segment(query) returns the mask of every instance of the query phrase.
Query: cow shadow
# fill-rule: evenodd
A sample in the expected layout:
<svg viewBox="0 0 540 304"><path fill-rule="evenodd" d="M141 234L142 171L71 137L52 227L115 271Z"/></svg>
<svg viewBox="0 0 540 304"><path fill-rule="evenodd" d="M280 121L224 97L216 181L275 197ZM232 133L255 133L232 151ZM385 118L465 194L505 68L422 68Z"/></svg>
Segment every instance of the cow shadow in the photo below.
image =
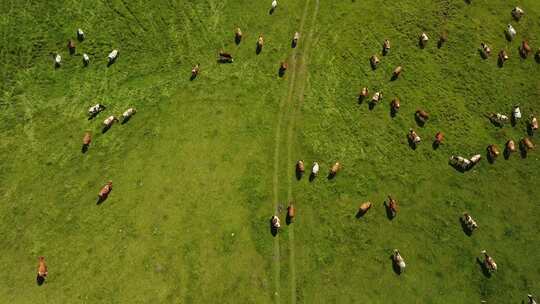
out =
<svg viewBox="0 0 540 304"><path fill-rule="evenodd" d="M393 220L395 218L395 214L391 209L387 202L385 201L384 200L383 205L385 208L386 215L389 220Z"/></svg>
<svg viewBox="0 0 540 304"><path fill-rule="evenodd" d="M477 263L480 267L484 276L487 278L490 278L492 275L490 271L486 266L484 262L479 258L477 256L476 261Z"/></svg>
<svg viewBox="0 0 540 304"><path fill-rule="evenodd" d="M337 172L334 172L330 171L327 176L328 181L329 180L333 180L336 176Z"/></svg>
<svg viewBox="0 0 540 304"><path fill-rule="evenodd" d="M242 40L241 36L236 35L235 38L235 44L238 45L241 43L241 38Z"/></svg>
<svg viewBox="0 0 540 304"><path fill-rule="evenodd" d="M412 140L410 136L407 135L407 139L409 147L413 150L416 150L417 146L417 144Z"/></svg>
<svg viewBox="0 0 540 304"><path fill-rule="evenodd" d="M497 61L497 64L499 68L502 68L504 64L504 61L500 56Z"/></svg>
<svg viewBox="0 0 540 304"><path fill-rule="evenodd" d="M482 49L478 49L478 52L481 58L485 60L488 58L488 54Z"/></svg>
<svg viewBox="0 0 540 304"><path fill-rule="evenodd" d="M503 156L505 160L508 160L510 158L511 152L506 146L503 152Z"/></svg>
<svg viewBox="0 0 540 304"><path fill-rule="evenodd" d="M392 269L393 270L395 274L400 275L402 274L402 272L399 266L398 264L397 266L397 262L396 264L393 257L393 255L392 253L389 257L390 261L391 261Z"/></svg>
<svg viewBox="0 0 540 304"><path fill-rule="evenodd" d="M392 107L391 106L390 112L390 116L391 118L395 118L398 112L397 110L396 110Z"/></svg>
<svg viewBox="0 0 540 304"><path fill-rule="evenodd" d="M369 102L368 107L371 112L374 108L375 108L376 104L375 102Z"/></svg>
<svg viewBox="0 0 540 304"><path fill-rule="evenodd" d="M105 134L110 129L112 125L108 126L104 126L102 130L102 134Z"/></svg>
<svg viewBox="0 0 540 304"><path fill-rule="evenodd" d="M415 120L416 124L420 127L424 127L424 126L426 122L426 121L422 119L417 115L415 113Z"/></svg>
<svg viewBox="0 0 540 304"><path fill-rule="evenodd" d="M513 38L505 29L504 33L505 37L508 42L510 42L514 39Z"/></svg>
<svg viewBox="0 0 540 304"><path fill-rule="evenodd" d="M540 63L540 52L537 52L534 57L536 62L539 63Z"/></svg>
<svg viewBox="0 0 540 304"><path fill-rule="evenodd" d="M100 205L106 201L108 197L108 196L110 193L108 195L104 196L98 196L98 198L96 202L96 205ZM112 188L110 191L112 192Z"/></svg>
<svg viewBox="0 0 540 304"><path fill-rule="evenodd" d="M421 49L425 49L425 48L427 44L428 43L422 43L422 41L420 37L418 40L418 47Z"/></svg>
<svg viewBox="0 0 540 304"><path fill-rule="evenodd" d="M278 70L278 75L280 78L284 77L286 70L285 68L284 70L284 68L280 66Z"/></svg>
<svg viewBox="0 0 540 304"><path fill-rule="evenodd" d="M363 211L359 208L355 216L358 219L362 218L368 211L369 209L365 211Z"/></svg>
<svg viewBox="0 0 540 304"><path fill-rule="evenodd" d="M520 45L517 49L519 54L522 59L527 59L528 55L529 54L525 51L522 51L521 47Z"/></svg>
<svg viewBox="0 0 540 304"><path fill-rule="evenodd" d="M531 124L527 125L527 133L529 136L533 136L534 134L534 130L533 130L531 125L529 125Z"/></svg>
<svg viewBox="0 0 540 304"><path fill-rule="evenodd" d="M286 225L289 225L293 223L293 218L288 215L290 214L287 214L286 217Z"/></svg>
<svg viewBox="0 0 540 304"><path fill-rule="evenodd" d="M486 158L488 161L488 163L493 164L495 161L495 157L489 152L490 151L486 149Z"/></svg>
<svg viewBox="0 0 540 304"><path fill-rule="evenodd" d="M389 50L387 50L383 45L382 50L382 55L385 56L388 54Z"/></svg>
<svg viewBox="0 0 540 304"><path fill-rule="evenodd" d="M362 95L358 95L357 100L358 104L361 105L364 101L366 97Z"/></svg>
<svg viewBox="0 0 540 304"><path fill-rule="evenodd" d="M262 46L258 43L256 45L256 54L258 55L260 54L262 50Z"/></svg>
<svg viewBox="0 0 540 304"><path fill-rule="evenodd" d="M272 224L272 219L270 219L269 222L269 226L271 235L274 237L276 237L278 233L278 228L274 227Z"/></svg>
<svg viewBox="0 0 540 304"><path fill-rule="evenodd" d="M123 125L127 123L131 120L131 116L127 116L129 117L124 118L121 123L121 125Z"/></svg>
<svg viewBox="0 0 540 304"><path fill-rule="evenodd" d="M301 179L303 176L303 172L297 169L295 171L295 175L297 180L301 180Z"/></svg>
<svg viewBox="0 0 540 304"><path fill-rule="evenodd" d="M291 42L291 48L296 48L297 46L297 41L295 41L294 38Z"/></svg>
<svg viewBox="0 0 540 304"><path fill-rule="evenodd" d="M45 281L45 277L41 276L38 274L36 278L36 282L38 286L39 286L43 285Z"/></svg>
<svg viewBox="0 0 540 304"><path fill-rule="evenodd" d="M197 74L192 73L189 79L191 81L195 80L197 76Z"/></svg>
<svg viewBox="0 0 540 304"><path fill-rule="evenodd" d="M88 151L89 145L87 144L83 144L81 150L82 153L84 154Z"/></svg>
<svg viewBox="0 0 540 304"><path fill-rule="evenodd" d="M435 150L437 150L440 146L440 141L439 143L436 139L435 141L433 141L432 145L432 149Z"/></svg>
<svg viewBox="0 0 540 304"><path fill-rule="evenodd" d="M315 180L316 176L313 172L311 172L309 178L309 182L313 182Z"/></svg>
<svg viewBox="0 0 540 304"><path fill-rule="evenodd" d="M275 13L275 8L271 7L273 8L270 8L269 13L269 15L273 15L274 11Z"/></svg>
<svg viewBox="0 0 540 304"><path fill-rule="evenodd" d="M459 219L461 227L464 233L469 237L471 237L473 231L469 229L469 228L466 224L462 217L459 218Z"/></svg>
<svg viewBox="0 0 540 304"><path fill-rule="evenodd" d="M520 143L520 154L521 158L526 159L528 155L528 151L527 151L526 147L522 146L524 145Z"/></svg>

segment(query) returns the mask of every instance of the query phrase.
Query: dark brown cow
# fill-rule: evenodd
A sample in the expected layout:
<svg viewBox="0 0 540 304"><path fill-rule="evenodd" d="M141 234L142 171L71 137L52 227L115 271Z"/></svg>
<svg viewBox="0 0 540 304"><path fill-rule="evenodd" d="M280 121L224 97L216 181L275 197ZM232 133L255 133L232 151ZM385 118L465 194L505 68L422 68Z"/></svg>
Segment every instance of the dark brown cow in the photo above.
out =
<svg viewBox="0 0 540 304"><path fill-rule="evenodd" d="M498 147L496 145L492 144L487 147L488 157L493 161L500 155L500 151Z"/></svg>
<svg viewBox="0 0 540 304"><path fill-rule="evenodd" d="M438 48L441 48L445 42L446 43L448 40L448 33L447 31L443 31L440 35L437 45L438 45Z"/></svg>
<svg viewBox="0 0 540 304"><path fill-rule="evenodd" d="M529 45L527 40L523 40L519 50L520 51L520 55L524 58L527 58L528 56L532 51L531 47Z"/></svg>
<svg viewBox="0 0 540 304"><path fill-rule="evenodd" d="M394 115L399 111L400 107L400 102L399 98L395 97L391 102L391 114Z"/></svg>
<svg viewBox="0 0 540 304"><path fill-rule="evenodd" d="M423 124L429 119L429 115L426 111L419 109L415 112L416 119Z"/></svg>
<svg viewBox="0 0 540 304"><path fill-rule="evenodd" d="M68 48L70 54L73 55L75 52L75 43L70 39L69 39L67 44L67 48Z"/></svg>
<svg viewBox="0 0 540 304"><path fill-rule="evenodd" d="M506 51L504 49L500 51L498 55L498 60L500 65L502 66L505 62L506 61L510 58L509 57Z"/></svg>
<svg viewBox="0 0 540 304"><path fill-rule="evenodd" d="M112 181L109 181L105 186L104 185L98 194L99 200L100 201L104 201L108 196L112 190Z"/></svg>
<svg viewBox="0 0 540 304"><path fill-rule="evenodd" d="M393 218L394 217L397 215L398 209L397 201L390 196L392 195L388 195L388 202L387 207L391 217Z"/></svg>
<svg viewBox="0 0 540 304"><path fill-rule="evenodd" d="M434 143L435 146L438 146L443 142L444 138L444 134L440 131L436 133Z"/></svg>
<svg viewBox="0 0 540 304"><path fill-rule="evenodd" d="M242 32L240 28L238 26L235 31L235 40L236 44L239 44L241 42L242 38Z"/></svg>

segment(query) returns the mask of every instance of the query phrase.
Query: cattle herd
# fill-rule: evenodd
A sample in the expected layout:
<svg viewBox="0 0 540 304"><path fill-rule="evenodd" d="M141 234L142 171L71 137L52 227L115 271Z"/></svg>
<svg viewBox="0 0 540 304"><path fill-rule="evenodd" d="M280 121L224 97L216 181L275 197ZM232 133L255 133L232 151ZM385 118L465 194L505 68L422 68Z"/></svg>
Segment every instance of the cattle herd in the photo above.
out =
<svg viewBox="0 0 540 304"><path fill-rule="evenodd" d="M481 160L481 153L468 158L452 155L449 160L449 164L459 171L468 171ZM514 124L522 117L519 105L515 105L509 117L500 113L490 113L486 115L493 124L501 126L510 121ZM465 211L460 219L464 231L470 236L478 227L478 223ZM405 261L398 249L393 249L392 258L394 269L398 274L404 271L406 266ZM390 219L396 216L398 211L398 202L389 194L383 205ZM482 250L482 267L488 274L497 270L497 265L492 257L487 254L486 250ZM519 148L524 159L535 146L529 137L525 136L519 142ZM421 142L421 136L411 127L406 136L410 146L414 151ZM37 280L38 284L42 284L48 273L44 257L39 257ZM429 113L422 109L418 109L413 116L418 126L423 126L429 119ZM488 161L492 163L500 154L500 150L496 144L489 144L486 149ZM108 181L101 189L98 194L98 204L106 200L112 189L112 181ZM277 212L270 218L270 226L274 237L281 228L281 223ZM538 121L534 115L530 114L527 124L528 135L532 136L538 128ZM509 138L504 146L504 157L507 158L517 150L515 141ZM107 108L103 105L98 103L88 109L89 121ZM532 51L527 40L523 40L519 49L519 55L525 60ZM218 54L218 63L233 63L234 59L231 53L220 50ZM371 109L383 101L383 91L376 91L368 103ZM359 218L365 215L374 205L370 202L362 202L355 217ZM343 167L339 162L335 162L329 169L327 178L332 180ZM485 59L489 58L492 50L487 43L481 42L479 50L480 56ZM304 160L298 160L295 166L296 177L299 181L305 173ZM398 114L400 107L400 100L396 97L390 101L390 112L393 117ZM115 123L119 121L114 115L110 115L103 122L103 134ZM422 32L418 37L418 46L423 49L428 46L429 38L428 33ZM292 223L296 214L292 201L287 208L286 218L287 224ZM435 134L432 146L436 150L444 141L444 133L440 131ZM313 162L308 180L312 181L318 176L320 168L318 162ZM516 37L517 33L512 25L508 23L505 33L506 38L510 41ZM90 132L86 132L83 137L82 153L88 150L92 136ZM516 7L510 13L517 22L526 14L520 7ZM113 49L107 58L107 66L111 65L117 60L119 53L118 49ZM391 44L389 39L385 39L382 44L382 57L390 54ZM507 51L503 49L498 54L498 63L501 67L509 58ZM381 60L376 53L368 59L372 69L376 70ZM137 111L133 108L129 108L122 115L122 123L127 122ZM363 87L358 95L358 99L360 103L370 96L368 87ZM448 34L445 30L439 37L436 47L441 48L448 39ZM235 28L234 33L235 44L241 44L243 34L240 28ZM256 54L260 53L264 45L263 35L259 35L256 44ZM191 75L192 81L200 74L200 63L192 66ZM392 71L392 80L397 80L403 71L401 64ZM61 67L62 59L60 53L55 53L53 57L55 69ZM67 45L69 54L74 56L76 48L74 40L69 39ZM294 32L290 47L295 48L299 42L300 32ZM287 62L280 62L279 75L283 76L288 67ZM76 34L78 41L82 43L85 38L85 34L81 29L77 29ZM89 54L83 53L83 66L88 66L90 62ZM270 14L274 12L277 7L277 0L272 0ZM536 304L533 295L528 294L528 303ZM540 48L535 52L535 58L540 64Z"/></svg>

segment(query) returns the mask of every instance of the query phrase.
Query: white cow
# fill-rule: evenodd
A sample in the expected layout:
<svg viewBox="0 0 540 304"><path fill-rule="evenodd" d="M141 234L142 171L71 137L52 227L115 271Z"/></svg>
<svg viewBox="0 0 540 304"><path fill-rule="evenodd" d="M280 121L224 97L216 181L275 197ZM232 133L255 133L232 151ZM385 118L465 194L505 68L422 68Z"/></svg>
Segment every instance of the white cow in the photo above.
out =
<svg viewBox="0 0 540 304"><path fill-rule="evenodd" d="M280 220L275 214L273 217L272 215L271 223L273 228L275 229L279 229L280 227Z"/></svg>
<svg viewBox="0 0 540 304"><path fill-rule="evenodd" d="M475 154L477 155L473 155L470 159L471 164L472 162L472 165L477 164L481 159L481 155L479 154Z"/></svg>
<svg viewBox="0 0 540 304"><path fill-rule="evenodd" d="M398 266L400 274L402 272L403 272L406 266L406 264L404 261L404 260L397 249L394 249L393 260L393 261L397 267Z"/></svg>
<svg viewBox="0 0 540 304"><path fill-rule="evenodd" d="M61 64L62 59L60 54L56 54L54 57L54 63L56 67L59 67Z"/></svg>
<svg viewBox="0 0 540 304"><path fill-rule="evenodd" d="M312 175L315 176L318 174L319 170L319 164L316 162L314 162L312 168Z"/></svg>
<svg viewBox="0 0 540 304"><path fill-rule="evenodd" d="M105 106L99 103L89 108L88 113L89 116L94 116L98 114L100 112L105 109Z"/></svg>
<svg viewBox="0 0 540 304"><path fill-rule="evenodd" d="M514 107L513 114L512 112L513 116L513 117L515 120L523 118L522 117L522 115L520 109L518 105L515 105Z"/></svg>
<svg viewBox="0 0 540 304"><path fill-rule="evenodd" d="M468 213L464 213L463 221L466 226L471 232L476 229L478 228L478 226L476 222Z"/></svg>
<svg viewBox="0 0 540 304"><path fill-rule="evenodd" d="M295 32L293 39L295 45L296 43L297 45L298 39L299 41L300 36L299 32Z"/></svg>
<svg viewBox="0 0 540 304"><path fill-rule="evenodd" d="M513 17L517 20L518 20L525 14L523 9L519 7L516 6L516 7L512 9L511 13Z"/></svg>
<svg viewBox="0 0 540 304"><path fill-rule="evenodd" d="M85 35L83 31L81 31L83 30L79 28L78 30L77 28L77 37L79 41L83 41L85 37Z"/></svg>
<svg viewBox="0 0 540 304"><path fill-rule="evenodd" d="M109 64L113 63L117 58L119 54L119 51L116 49L114 49L108 56L108 60Z"/></svg>
<svg viewBox="0 0 540 304"><path fill-rule="evenodd" d="M136 109L134 108L130 108L126 110L122 115L123 121L126 121L127 120L136 113Z"/></svg>
<svg viewBox="0 0 540 304"><path fill-rule="evenodd" d="M537 304L536 300L535 300L531 294L529 294L527 295L528 299L528 304Z"/></svg>
<svg viewBox="0 0 540 304"><path fill-rule="evenodd" d="M425 32L423 32L420 36L420 42L422 46L425 46L429 40L429 38Z"/></svg>
<svg viewBox="0 0 540 304"><path fill-rule="evenodd" d="M508 24L506 32L509 39L510 40L511 40L515 37L517 33L513 26L510 24Z"/></svg>
<svg viewBox="0 0 540 304"><path fill-rule="evenodd" d="M273 0L271 4L271 6L273 10L276 9L278 2L277 4L277 0Z"/></svg>
<svg viewBox="0 0 540 304"><path fill-rule="evenodd" d="M119 120L115 117L111 115L112 116L107 117L103 122L104 127L106 127L107 128L112 126L114 122L115 122Z"/></svg>
<svg viewBox="0 0 540 304"><path fill-rule="evenodd" d="M90 59L88 55L89 54L84 53L83 56L83 62L85 66L89 64Z"/></svg>

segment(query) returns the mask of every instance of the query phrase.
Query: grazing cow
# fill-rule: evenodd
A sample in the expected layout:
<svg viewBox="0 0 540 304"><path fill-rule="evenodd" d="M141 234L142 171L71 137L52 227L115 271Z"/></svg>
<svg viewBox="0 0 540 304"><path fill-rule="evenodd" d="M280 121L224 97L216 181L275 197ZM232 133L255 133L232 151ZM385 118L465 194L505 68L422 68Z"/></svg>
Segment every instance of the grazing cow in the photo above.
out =
<svg viewBox="0 0 540 304"><path fill-rule="evenodd" d="M102 187L98 194L98 197L100 201L104 201L108 196L112 190L112 181L108 181L107 184Z"/></svg>
<svg viewBox="0 0 540 304"><path fill-rule="evenodd" d="M297 44L300 37L300 36L299 32L295 32L294 37L293 35L292 46L295 47L296 47Z"/></svg>
<svg viewBox="0 0 540 304"><path fill-rule="evenodd" d="M474 230L478 228L478 226L476 222L468 213L464 212L463 214L463 218L461 219L463 223L468 230L468 231L472 233Z"/></svg>
<svg viewBox="0 0 540 304"><path fill-rule="evenodd" d="M391 114L394 115L399 111L400 107L400 102L399 98L395 97L391 102Z"/></svg>
<svg viewBox="0 0 540 304"><path fill-rule="evenodd" d="M103 122L104 129L105 128L109 128L116 122L118 122L118 119L114 116L110 115L112 116L107 117Z"/></svg>
<svg viewBox="0 0 540 304"><path fill-rule="evenodd" d="M512 119L513 117L514 121L516 121L522 118L522 115L520 110L519 105L514 105L514 107L512 113Z"/></svg>
<svg viewBox="0 0 540 304"><path fill-rule="evenodd" d="M275 10L276 9L278 4L277 1L278 0L273 0L271 4L271 5L272 10Z"/></svg>
<svg viewBox="0 0 540 304"><path fill-rule="evenodd" d="M281 227L280 222L280 218L279 220L278 216L274 215L275 216L272 216L271 220L271 224L273 229L277 230Z"/></svg>
<svg viewBox="0 0 540 304"><path fill-rule="evenodd" d="M536 300L535 300L531 294L528 294L527 296L528 298L528 302L526 303L531 304L537 304Z"/></svg>
<svg viewBox="0 0 540 304"><path fill-rule="evenodd" d="M496 145L492 144L487 147L487 149L488 155L490 159L490 160L494 161L500 154L499 148Z"/></svg>
<svg viewBox="0 0 540 304"><path fill-rule="evenodd" d="M470 158L471 166L473 166L478 163L481 159L481 155L479 154L475 154L477 155L474 155Z"/></svg>
<svg viewBox="0 0 540 304"><path fill-rule="evenodd" d="M79 28L78 30L77 28L76 35L78 40L82 42L85 38L85 35L83 31L81 31L83 30Z"/></svg>
<svg viewBox="0 0 540 304"><path fill-rule="evenodd" d="M91 142L91 133L86 131L83 137L83 151L85 152L88 148Z"/></svg>
<svg viewBox="0 0 540 304"><path fill-rule="evenodd" d="M369 91L367 87L363 87L359 94L359 100L363 100L364 98L368 97Z"/></svg>
<svg viewBox="0 0 540 304"><path fill-rule="evenodd" d="M526 59L531 52L532 52L532 48L529 45L527 40L523 40L521 45L519 49L520 53L521 56Z"/></svg>
<svg viewBox="0 0 540 304"><path fill-rule="evenodd" d="M192 67L191 74L191 78L194 79L198 76L200 69L200 64L198 63Z"/></svg>
<svg viewBox="0 0 540 304"><path fill-rule="evenodd" d="M522 147L525 151L534 149L534 145L530 139L526 137L524 137L521 141L521 143Z"/></svg>
<svg viewBox="0 0 540 304"><path fill-rule="evenodd" d="M490 113L488 116L492 123L496 124L497 125L502 125L509 120L508 116L498 113Z"/></svg>
<svg viewBox="0 0 540 304"><path fill-rule="evenodd" d="M83 53L83 62L84 66L88 66L88 65L90 61L90 59L88 55L89 54Z"/></svg>
<svg viewBox="0 0 540 304"><path fill-rule="evenodd" d="M54 58L54 66L57 68L61 66L61 59L62 61L61 55L57 53L53 56Z"/></svg>
<svg viewBox="0 0 540 304"><path fill-rule="evenodd" d="M362 216L363 215L372 207L372 203L370 202L365 202L361 204L359 208L358 215Z"/></svg>
<svg viewBox="0 0 540 304"><path fill-rule="evenodd" d="M335 177L337 173L341 170L341 164L338 162L337 162L330 168L329 175L327 175L331 178Z"/></svg>
<svg viewBox="0 0 540 304"><path fill-rule="evenodd" d="M491 53L491 48L486 44L482 42L481 45L481 53L483 58L488 58Z"/></svg>
<svg viewBox="0 0 540 304"><path fill-rule="evenodd" d="M257 50L259 53L262 49L264 45L264 39L262 35L259 35L257 42Z"/></svg>
<svg viewBox="0 0 540 304"><path fill-rule="evenodd" d="M319 164L316 162L314 162L312 168L311 173L312 177L313 175L314 177L318 175L319 169Z"/></svg>
<svg viewBox="0 0 540 304"><path fill-rule="evenodd" d="M419 43L422 48L424 48L427 44L429 40L429 38L425 32L421 33L421 34L419 38Z"/></svg>
<svg viewBox="0 0 540 304"><path fill-rule="evenodd" d="M382 51L383 55L389 54L388 53L391 47L390 42L388 39L385 39L383 43Z"/></svg>
<svg viewBox="0 0 540 304"><path fill-rule="evenodd" d="M388 202L387 207L391 217L393 218L394 217L397 215L398 208L397 201L394 199L389 195L388 196Z"/></svg>
<svg viewBox="0 0 540 304"><path fill-rule="evenodd" d="M506 33L507 39L511 41L515 37L517 33L513 26L510 24L507 25Z"/></svg>
<svg viewBox="0 0 540 304"><path fill-rule="evenodd" d="M370 57L370 62L372 69L376 69L378 65L380 62L379 58L375 55L374 55Z"/></svg>
<svg viewBox="0 0 540 304"><path fill-rule="evenodd" d="M508 155L512 152L514 152L516 151L516 147L515 142L511 139L507 141L505 145L505 150Z"/></svg>
<svg viewBox="0 0 540 304"><path fill-rule="evenodd" d="M449 162L450 165L458 169L463 171L467 170L472 167L473 164L472 164L471 160L465 158L460 156L451 156Z"/></svg>
<svg viewBox="0 0 540 304"><path fill-rule="evenodd" d="M92 117L96 116L99 113L105 109L105 106L99 103L89 108L88 113L89 116Z"/></svg>
<svg viewBox="0 0 540 304"><path fill-rule="evenodd" d="M380 102L382 100L383 94L384 93L377 91L379 92L375 92L371 100L372 105L373 104L376 104Z"/></svg>
<svg viewBox="0 0 540 304"><path fill-rule="evenodd" d="M395 79L397 79L401 73L403 69L402 66L398 66L394 69L392 78Z"/></svg>
<svg viewBox="0 0 540 304"><path fill-rule="evenodd" d="M279 73L280 76L283 76L288 68L288 64L286 62L282 61L280 64Z"/></svg>
<svg viewBox="0 0 540 304"><path fill-rule="evenodd" d="M505 50L501 50L498 55L498 60L500 65L502 66L506 60L507 61L509 58L509 57L506 51Z"/></svg>
<svg viewBox="0 0 540 304"><path fill-rule="evenodd" d="M238 45L241 41L242 39L242 32L240 28L238 26L235 30L235 41Z"/></svg>
<svg viewBox="0 0 540 304"><path fill-rule="evenodd" d="M108 63L109 65L115 62L117 59L119 55L119 51L117 49L113 49L109 55L108 56Z"/></svg>
<svg viewBox="0 0 540 304"><path fill-rule="evenodd" d="M486 250L482 250L482 252L481 252L484 256L484 265L487 270L491 272L496 271L497 269L497 265L492 257L487 254Z"/></svg>
<svg viewBox="0 0 540 304"><path fill-rule="evenodd" d="M438 146L443 142L444 138L444 134L440 131L436 133L434 143L435 146Z"/></svg>
<svg viewBox="0 0 540 304"><path fill-rule="evenodd" d="M523 9L519 7L516 6L516 7L512 9L511 13L515 20L518 21L521 19L521 18L525 13Z"/></svg>
<svg viewBox="0 0 540 304"><path fill-rule="evenodd" d="M296 164L296 171L297 175L301 177L304 174L305 170L304 164L303 160L298 160Z"/></svg>
<svg viewBox="0 0 540 304"><path fill-rule="evenodd" d="M40 286L44 281L48 274L48 269L47 265L43 256L39 256L38 260L37 281Z"/></svg>
<svg viewBox="0 0 540 304"><path fill-rule="evenodd" d="M288 207L287 210L287 220L289 223L293 221L295 216L295 209L293 203L291 202Z"/></svg>
<svg viewBox="0 0 540 304"><path fill-rule="evenodd" d="M394 251L392 257L393 262L395 267L397 267L398 272L401 273L405 270L406 265L404 260L397 249L394 249Z"/></svg>
<svg viewBox="0 0 540 304"><path fill-rule="evenodd" d="M68 48L70 54L73 55L75 52L76 46L75 48L75 43L70 39L69 39L67 44L67 48Z"/></svg>
<svg viewBox="0 0 540 304"><path fill-rule="evenodd" d="M531 113L529 123L529 127L531 131L537 131L539 126L537 118L533 115Z"/></svg>
<svg viewBox="0 0 540 304"><path fill-rule="evenodd" d="M408 138L410 142L414 147L421 142L421 139L417 133L411 128L409 131L408 136Z"/></svg>
<svg viewBox="0 0 540 304"><path fill-rule="evenodd" d="M122 114L122 118L123 122L126 122L128 120L137 112L135 108L129 108Z"/></svg>
<svg viewBox="0 0 540 304"><path fill-rule="evenodd" d="M440 36L437 45L438 43L438 48L441 48L445 42L446 43L448 40L448 33L447 31L443 31Z"/></svg>
<svg viewBox="0 0 540 304"><path fill-rule="evenodd" d="M426 124L424 123L429 119L429 115L426 111L419 109L415 112L415 116L418 121L422 124Z"/></svg>
<svg viewBox="0 0 540 304"><path fill-rule="evenodd" d="M232 63L234 59L233 60L233 56L229 53L223 51L219 51L218 56L219 54L219 61L221 62L225 62Z"/></svg>

